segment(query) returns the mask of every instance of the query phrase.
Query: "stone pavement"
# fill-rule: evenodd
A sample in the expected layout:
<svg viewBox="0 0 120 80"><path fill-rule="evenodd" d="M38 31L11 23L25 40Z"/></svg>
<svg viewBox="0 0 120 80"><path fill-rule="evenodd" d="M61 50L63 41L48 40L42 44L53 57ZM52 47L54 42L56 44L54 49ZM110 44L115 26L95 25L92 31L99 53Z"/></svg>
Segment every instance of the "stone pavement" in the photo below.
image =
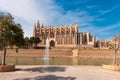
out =
<svg viewBox="0 0 120 80"><path fill-rule="evenodd" d="M21 66L16 66L16 70L15 71L7 72L0 72L0 80L120 80L120 72L116 72L102 69L102 67L100 66L42 66L44 65L40 66L42 65L30 66L32 65L27 66L23 66L19 65Z"/></svg>

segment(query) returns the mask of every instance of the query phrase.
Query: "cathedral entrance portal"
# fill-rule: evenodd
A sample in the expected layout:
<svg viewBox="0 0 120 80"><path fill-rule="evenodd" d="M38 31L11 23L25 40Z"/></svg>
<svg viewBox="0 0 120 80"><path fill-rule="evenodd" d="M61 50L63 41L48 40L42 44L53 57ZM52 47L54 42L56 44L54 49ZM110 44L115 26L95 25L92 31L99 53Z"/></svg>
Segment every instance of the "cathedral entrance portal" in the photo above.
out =
<svg viewBox="0 0 120 80"><path fill-rule="evenodd" d="M55 43L52 39L50 42L50 47L55 47Z"/></svg>

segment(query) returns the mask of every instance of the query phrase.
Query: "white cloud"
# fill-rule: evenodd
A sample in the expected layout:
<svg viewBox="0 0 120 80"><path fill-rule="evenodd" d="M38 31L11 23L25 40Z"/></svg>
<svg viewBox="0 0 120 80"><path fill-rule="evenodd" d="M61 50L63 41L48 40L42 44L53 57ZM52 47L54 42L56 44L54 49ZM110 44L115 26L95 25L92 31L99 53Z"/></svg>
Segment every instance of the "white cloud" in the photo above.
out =
<svg viewBox="0 0 120 80"><path fill-rule="evenodd" d="M27 0L19 0L21 1L15 0L10 1L6 0L7 1L3 0L0 0L0 9L6 10L7 11L11 13L15 16L23 18L28 21L30 21L32 19L32 15L31 17L30 15L35 14L36 16L36 13L34 13L33 14L32 9L34 9L33 6L32 2L30 2ZM33 11L34 11L34 10L33 10ZM34 16L34 15L33 15L33 16Z"/></svg>
<svg viewBox="0 0 120 80"><path fill-rule="evenodd" d="M85 28L80 29L80 31L88 31L92 29L94 29L90 27L94 25L91 24L91 22L97 19L93 16L89 16L87 12L85 11L75 11L77 12L69 11L64 11L64 9L57 5L55 3L53 0L0 0L0 9L3 10L4 10L11 13L15 18L15 19L18 23L22 24L25 34L25 36L31 36L33 31L34 22L35 22L38 18L40 22L45 24L46 25L59 25L72 24L76 24L74 23L78 22L80 27L85 26L87 26L87 29Z"/></svg>
<svg viewBox="0 0 120 80"><path fill-rule="evenodd" d="M109 9L105 10L102 9L97 12L101 14L97 15L100 16L111 12L117 8L120 7L119 5L117 5Z"/></svg>
<svg viewBox="0 0 120 80"><path fill-rule="evenodd" d="M36 0L11 0L13 1L9 0L0 0L0 10L2 10L6 11L10 13L14 16L16 20L22 22L21 24L23 25L23 30L24 28L25 35L30 36L32 35L32 31L34 23L38 18L42 23L46 23L50 24L52 22L52 18L55 19L55 16L59 16L59 11L60 9L56 6L52 0L38 0L40 1Z"/></svg>
<svg viewBox="0 0 120 80"><path fill-rule="evenodd" d="M98 12L102 15L103 15L112 11L114 9L110 9L108 10L99 10Z"/></svg>
<svg viewBox="0 0 120 80"><path fill-rule="evenodd" d="M120 26L120 22L115 24L107 26L106 26L103 28L97 30L97 32L103 32L112 30L116 28L119 28Z"/></svg>
<svg viewBox="0 0 120 80"><path fill-rule="evenodd" d="M118 34L120 34L119 30L120 24L120 22L110 25L106 26L102 27L104 26L101 26L97 27L99 26L95 27L97 26L92 26L91 29L88 30L90 31L95 35L97 35L97 39L107 39L107 40L113 37Z"/></svg>

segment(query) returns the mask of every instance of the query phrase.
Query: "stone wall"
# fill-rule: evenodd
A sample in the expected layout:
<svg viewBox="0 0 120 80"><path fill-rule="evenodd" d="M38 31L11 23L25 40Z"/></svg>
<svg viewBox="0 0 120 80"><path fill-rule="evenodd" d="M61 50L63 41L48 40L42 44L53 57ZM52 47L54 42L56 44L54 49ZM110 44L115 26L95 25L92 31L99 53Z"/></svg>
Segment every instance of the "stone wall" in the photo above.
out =
<svg viewBox="0 0 120 80"><path fill-rule="evenodd" d="M25 50L21 49L23 50L19 50L17 54L15 50L7 50L7 56L23 56L36 57L44 57L45 51L44 49L42 50L37 49L39 50L36 49L23 49ZM71 50L50 50L50 55L51 57L58 56L71 56L71 52L72 54ZM0 51L0 57L2 55L3 51Z"/></svg>
<svg viewBox="0 0 120 80"><path fill-rule="evenodd" d="M106 58L113 58L114 52L114 50L110 49L112 50L108 49L80 49L78 52L78 57L88 57L99 58L97 57ZM7 50L7 56L23 56L38 57L44 57L45 50L44 49L38 50L40 49L23 49L25 50L22 49L20 50L19 51L17 54L15 50ZM51 49L50 52L51 57L58 56L59 57L63 56L72 57L72 49ZM120 58L120 51L119 49L117 56L118 57ZM0 57L2 55L3 51L0 51Z"/></svg>
<svg viewBox="0 0 120 80"><path fill-rule="evenodd" d="M108 58L112 58L114 54L114 50L112 49L81 49L77 52L79 53L79 57L90 57L97 58L95 57ZM120 49L117 54L117 58L118 56L120 59Z"/></svg>

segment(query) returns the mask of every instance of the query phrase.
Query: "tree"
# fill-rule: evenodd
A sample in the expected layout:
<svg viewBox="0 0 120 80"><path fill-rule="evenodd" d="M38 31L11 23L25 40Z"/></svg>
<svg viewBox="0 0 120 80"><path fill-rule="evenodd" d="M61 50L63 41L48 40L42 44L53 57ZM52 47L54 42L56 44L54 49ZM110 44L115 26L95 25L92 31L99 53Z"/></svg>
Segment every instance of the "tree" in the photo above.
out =
<svg viewBox="0 0 120 80"><path fill-rule="evenodd" d="M29 48L30 44L30 39L27 37L25 37L24 40L24 44L26 48Z"/></svg>
<svg viewBox="0 0 120 80"><path fill-rule="evenodd" d="M42 42L41 41L39 37L30 37L30 42L31 46L32 46L36 48L38 44L38 43ZM33 45L34 45L35 46L33 46Z"/></svg>
<svg viewBox="0 0 120 80"><path fill-rule="evenodd" d="M6 46L10 45L9 46L15 45L18 46L22 45L22 41L24 40L23 37L23 31L20 24L16 24L13 19L12 15L9 13L4 13L0 12L0 42L4 50L3 58L2 62L3 60L2 64L5 65L6 51Z"/></svg>
<svg viewBox="0 0 120 80"><path fill-rule="evenodd" d="M39 37L34 37L34 43L35 47L37 47L38 43L42 42L41 41Z"/></svg>
<svg viewBox="0 0 120 80"><path fill-rule="evenodd" d="M119 48L120 44L120 35L116 35L118 36L114 36L116 37L113 39L114 40L109 43L110 47L114 49L114 54L113 61L113 65L117 64L116 63L116 58L117 52Z"/></svg>
<svg viewBox="0 0 120 80"><path fill-rule="evenodd" d="M19 47L23 45L24 45L24 40L23 36L24 38L23 33L24 33L22 29L20 24L16 24L12 26L14 28L10 30L13 30L12 35L13 33L13 39L12 37L11 41L14 41L13 44L14 45L18 46ZM12 43L13 42L11 42L11 43Z"/></svg>

